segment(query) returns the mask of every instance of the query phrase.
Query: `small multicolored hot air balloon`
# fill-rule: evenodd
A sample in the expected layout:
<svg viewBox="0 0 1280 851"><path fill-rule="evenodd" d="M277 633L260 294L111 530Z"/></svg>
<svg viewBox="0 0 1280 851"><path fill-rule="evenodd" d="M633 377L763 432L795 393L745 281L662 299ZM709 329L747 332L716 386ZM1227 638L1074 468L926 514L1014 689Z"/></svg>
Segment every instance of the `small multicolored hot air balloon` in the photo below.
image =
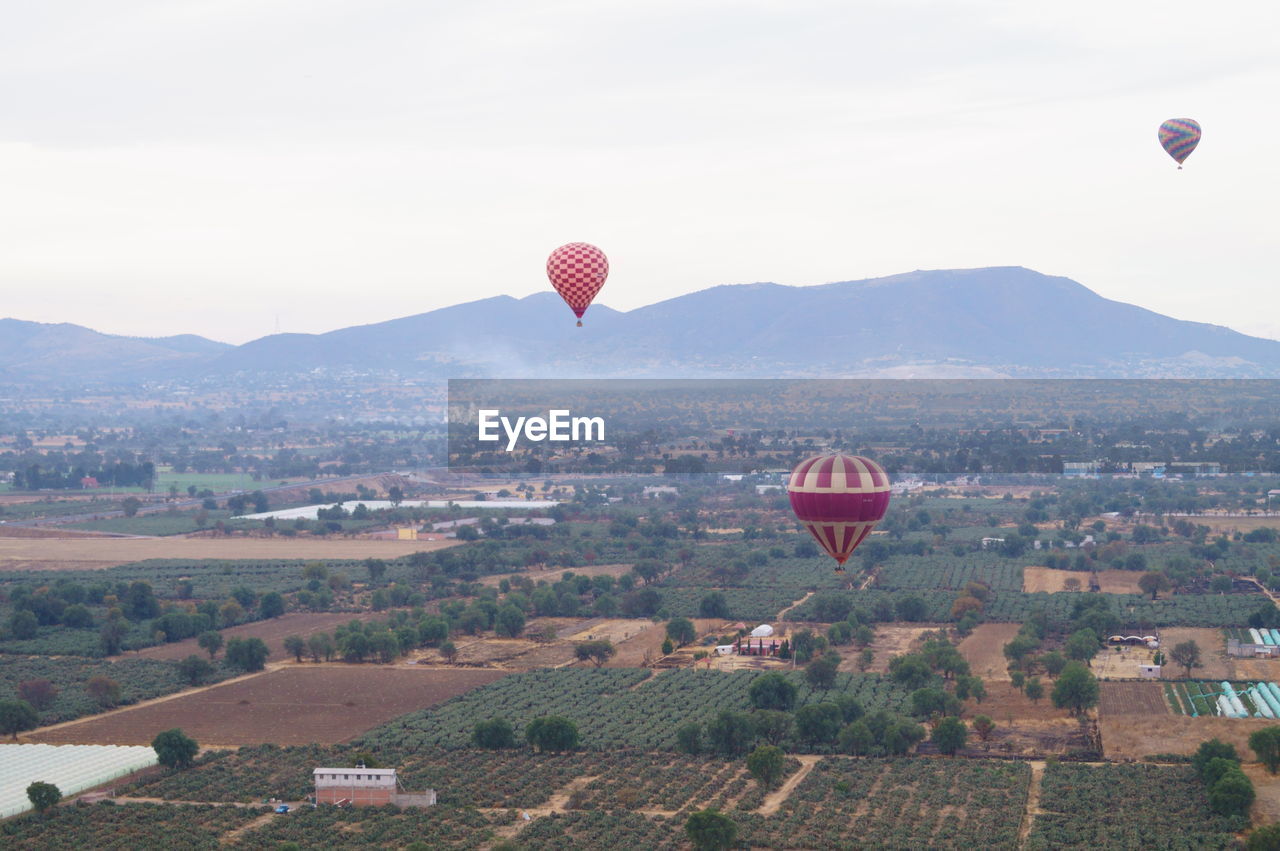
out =
<svg viewBox="0 0 1280 851"><path fill-rule="evenodd" d="M554 287L578 318L577 326L582 327L582 317L594 298L606 281L609 270L608 259L600 249L588 243L576 242L561 246L553 251L547 260L547 274Z"/></svg>
<svg viewBox="0 0 1280 851"><path fill-rule="evenodd" d="M1159 138L1161 146L1179 165L1181 171L1183 161L1193 152L1201 138L1201 127L1195 120L1187 118L1175 118L1163 122L1159 129Z"/></svg>
<svg viewBox="0 0 1280 851"><path fill-rule="evenodd" d="M837 561L836 572L843 572L843 565L859 544L869 535L876 524L885 514L890 498L888 476L879 465L867 458L838 452L814 456L803 461L792 471L788 487L790 502L796 516L824 550Z"/></svg>

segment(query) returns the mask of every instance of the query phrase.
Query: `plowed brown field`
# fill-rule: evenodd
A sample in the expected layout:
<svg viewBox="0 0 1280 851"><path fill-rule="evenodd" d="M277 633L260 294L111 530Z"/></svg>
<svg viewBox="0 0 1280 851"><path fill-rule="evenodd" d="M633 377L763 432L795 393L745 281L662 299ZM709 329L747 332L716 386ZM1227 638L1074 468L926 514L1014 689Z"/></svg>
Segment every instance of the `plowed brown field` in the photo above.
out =
<svg viewBox="0 0 1280 851"><path fill-rule="evenodd" d="M219 745L339 743L400 715L434 705L500 678L505 673L492 670L330 665L287 667L224 685L31 734L27 740L55 744L95 744L148 745L158 732L179 727L203 746Z"/></svg>

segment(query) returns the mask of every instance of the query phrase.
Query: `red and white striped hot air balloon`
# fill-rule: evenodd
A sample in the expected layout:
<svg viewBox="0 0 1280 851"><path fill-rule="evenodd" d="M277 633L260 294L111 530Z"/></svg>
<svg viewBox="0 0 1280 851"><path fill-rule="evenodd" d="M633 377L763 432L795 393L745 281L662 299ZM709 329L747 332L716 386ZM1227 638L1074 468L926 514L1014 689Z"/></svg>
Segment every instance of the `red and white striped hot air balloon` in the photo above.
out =
<svg viewBox="0 0 1280 851"><path fill-rule="evenodd" d="M793 469L788 486L790 502L796 516L824 550L837 561L837 572L842 572L844 563L886 513L890 498L888 476L878 464L864 457L839 453L830 453L807 458Z"/></svg>
<svg viewBox="0 0 1280 851"><path fill-rule="evenodd" d="M560 246L551 253L546 264L547 275L553 286L578 318L577 326L582 327L582 316L606 281L609 271L609 264L606 255L596 246L581 241Z"/></svg>

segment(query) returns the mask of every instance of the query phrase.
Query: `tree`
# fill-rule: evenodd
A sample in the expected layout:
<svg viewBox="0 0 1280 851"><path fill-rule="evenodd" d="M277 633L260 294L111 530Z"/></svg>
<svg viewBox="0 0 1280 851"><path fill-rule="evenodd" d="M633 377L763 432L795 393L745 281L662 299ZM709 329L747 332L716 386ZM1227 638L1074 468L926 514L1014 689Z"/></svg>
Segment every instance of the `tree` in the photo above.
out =
<svg viewBox="0 0 1280 851"><path fill-rule="evenodd" d="M1235 767L1225 772L1210 788L1208 793L1210 808L1216 814L1226 816L1246 816L1256 796L1255 790L1251 781L1239 768Z"/></svg>
<svg viewBox="0 0 1280 851"><path fill-rule="evenodd" d="M728 619L731 613L723 593L716 591L707 594L699 601L699 616L703 618L717 618Z"/></svg>
<svg viewBox="0 0 1280 851"><path fill-rule="evenodd" d="M458 655L458 650L455 644L450 641L445 641L440 645L439 650L444 659L448 664L452 664L456 659Z"/></svg>
<svg viewBox="0 0 1280 851"><path fill-rule="evenodd" d="M862 720L857 720L845 726L841 731L838 738L838 744L841 752L856 756L868 754L875 745L875 737L867 723Z"/></svg>
<svg viewBox="0 0 1280 851"><path fill-rule="evenodd" d="M318 663L322 657L327 661L331 660L335 650L335 645L330 635L326 632L318 632L310 636L307 641L308 650L312 657L314 662Z"/></svg>
<svg viewBox="0 0 1280 851"><path fill-rule="evenodd" d="M12 615L9 622L9 630L14 638L22 640L37 638L39 622L35 614L26 610L19 610Z"/></svg>
<svg viewBox="0 0 1280 851"><path fill-rule="evenodd" d="M1044 685L1038 677L1031 677L1025 682L1024 689L1024 693L1035 705L1044 695Z"/></svg>
<svg viewBox="0 0 1280 851"><path fill-rule="evenodd" d="M737 824L714 808L692 813L686 822L685 830L696 851L725 851L735 844L737 836Z"/></svg>
<svg viewBox="0 0 1280 851"><path fill-rule="evenodd" d="M495 631L498 636L512 638L517 638L522 634L525 628L526 620L523 611L515 605L508 603L498 611L495 620Z"/></svg>
<svg viewBox="0 0 1280 851"><path fill-rule="evenodd" d="M119 654L123 647L123 641L128 632L128 628L124 621L119 609L111 609L117 617L107 617L99 631L100 644L105 655L109 656Z"/></svg>
<svg viewBox="0 0 1280 851"><path fill-rule="evenodd" d="M681 617L670 620L666 627L666 635L675 642L677 646L683 646L692 643L697 637L697 629L689 619Z"/></svg>
<svg viewBox="0 0 1280 851"><path fill-rule="evenodd" d="M1058 651L1051 651L1039 657L1037 661L1049 676L1056 678L1061 672L1067 661L1065 657Z"/></svg>
<svg viewBox="0 0 1280 851"><path fill-rule="evenodd" d="M142 504L138 498L130 496L123 500L122 506L125 516L131 518L136 516Z"/></svg>
<svg viewBox="0 0 1280 851"><path fill-rule="evenodd" d="M828 691L834 685L840 659L838 655L828 654L809 663L805 670L806 680L811 688L815 690Z"/></svg>
<svg viewBox="0 0 1280 851"><path fill-rule="evenodd" d="M692 722L681 726L676 730L677 749L684 753L695 756L701 753L703 748L702 737L702 729L699 724Z"/></svg>
<svg viewBox="0 0 1280 851"><path fill-rule="evenodd" d="M898 617L901 621L917 622L925 620L928 614L928 606L922 598L916 595L908 595L898 599L895 606Z"/></svg>
<svg viewBox="0 0 1280 851"><path fill-rule="evenodd" d="M37 781L31 783L26 790L27 797L38 814L44 814L46 810L56 805L62 798L62 793L55 784Z"/></svg>
<svg viewBox="0 0 1280 851"><path fill-rule="evenodd" d="M271 651L260 638L254 637L247 638L232 638L226 645L226 662L246 672L258 671L263 669Z"/></svg>
<svg viewBox="0 0 1280 851"><path fill-rule="evenodd" d="M152 746L161 764L172 769L180 769L189 767L198 753L199 747L195 740L186 735L180 728L174 728L160 733L153 739Z"/></svg>
<svg viewBox="0 0 1280 851"><path fill-rule="evenodd" d="M1239 763L1239 757L1233 745L1214 738L1201 743L1191 760L1192 764L1202 781L1205 780L1206 767L1210 761L1220 758L1229 760Z"/></svg>
<svg viewBox="0 0 1280 851"><path fill-rule="evenodd" d="M918 654L908 654L892 658L889 663L889 673L895 681L912 690L924 687L933 679L934 675L932 669L926 660Z"/></svg>
<svg viewBox="0 0 1280 851"><path fill-rule="evenodd" d="M25 701L38 711L42 711L50 707L59 694L59 689L50 681L45 678L20 682L17 688L17 695L19 699Z"/></svg>
<svg viewBox="0 0 1280 851"><path fill-rule="evenodd" d="M757 737L772 745L781 746L790 736L793 726L792 716L787 712L766 709L753 712L751 716Z"/></svg>
<svg viewBox="0 0 1280 851"><path fill-rule="evenodd" d="M963 721L955 717L946 717L934 729L930 740L936 745L941 753L948 755L953 755L965 745L967 738L967 729Z"/></svg>
<svg viewBox="0 0 1280 851"><path fill-rule="evenodd" d="M1171 584L1166 574L1161 571L1146 571L1138 580L1138 586L1145 594L1150 594L1152 601L1156 600L1158 594L1169 589Z"/></svg>
<svg viewBox="0 0 1280 851"><path fill-rule="evenodd" d="M1191 677L1191 670L1202 666L1201 649L1193 639L1175 644L1170 655L1174 662L1185 668L1187 677Z"/></svg>
<svg viewBox="0 0 1280 851"><path fill-rule="evenodd" d="M543 752L558 752L576 749L579 742L579 733L575 722L561 716L548 716L535 719L526 727L526 740L537 750Z"/></svg>
<svg viewBox="0 0 1280 851"><path fill-rule="evenodd" d="M1080 662L1071 662L1066 666L1056 682L1050 696L1055 707L1068 710L1074 715L1080 715L1097 704L1099 693L1099 685L1095 676Z"/></svg>
<svg viewBox="0 0 1280 851"><path fill-rule="evenodd" d="M384 560L375 558L367 558L364 563L369 575L371 584L375 585L380 583L387 570L387 565Z"/></svg>
<svg viewBox="0 0 1280 851"><path fill-rule="evenodd" d="M303 655L307 650L307 641L301 635L289 635L283 641L283 647L285 652L294 655L297 662L301 664Z"/></svg>
<svg viewBox="0 0 1280 851"><path fill-rule="evenodd" d="M35 728L38 723L38 715L33 707L25 701L19 700L0 700L0 735L8 735L15 741L19 732Z"/></svg>
<svg viewBox="0 0 1280 851"><path fill-rule="evenodd" d="M985 715L979 715L974 718L972 723L974 731L983 742L988 741L994 730L996 725L990 717Z"/></svg>
<svg viewBox="0 0 1280 851"><path fill-rule="evenodd" d="M812 748L816 744L833 742L837 739L844 722L838 707L833 703L808 704L802 707L795 713L795 724L797 736Z"/></svg>
<svg viewBox="0 0 1280 851"><path fill-rule="evenodd" d="M177 663L178 672L190 685L197 686L214 673L214 665L209 661L193 653Z"/></svg>
<svg viewBox="0 0 1280 851"><path fill-rule="evenodd" d="M1272 726L1255 731L1249 736L1248 745L1257 755L1259 759L1273 775L1280 771L1280 726Z"/></svg>
<svg viewBox="0 0 1280 851"><path fill-rule="evenodd" d="M484 721L477 722L473 728L472 743L478 747L488 749L502 749L515 747L514 731L511 724L505 718L492 718Z"/></svg>
<svg viewBox="0 0 1280 851"><path fill-rule="evenodd" d="M263 595L259 602L259 614L261 619L269 619L281 616L285 611L285 603L281 594L277 592L273 591Z"/></svg>
<svg viewBox="0 0 1280 851"><path fill-rule="evenodd" d="M711 750L727 757L741 756L749 751L755 739L755 728L750 716L746 713L729 710L723 710L706 725L706 736Z"/></svg>
<svg viewBox="0 0 1280 851"><path fill-rule="evenodd" d="M1072 660L1089 663L1100 647L1099 639L1092 629L1085 628L1076 631L1068 638L1064 646L1065 655Z"/></svg>
<svg viewBox="0 0 1280 851"><path fill-rule="evenodd" d="M575 643L575 656L580 661L591 661L597 669L616 654L616 647L608 640L602 639Z"/></svg>
<svg viewBox="0 0 1280 851"><path fill-rule="evenodd" d="M754 679L748 689L748 695L754 708L787 711L792 709L796 700L797 688L786 676L777 672L769 672Z"/></svg>
<svg viewBox="0 0 1280 851"><path fill-rule="evenodd" d="M747 758L747 769L762 787L769 788L774 787L784 774L786 769L784 752L774 745L763 745L756 748Z"/></svg>
<svg viewBox="0 0 1280 851"><path fill-rule="evenodd" d="M102 707L109 708L116 706L120 702L121 689L118 683L104 676L93 676L86 682L85 691Z"/></svg>
<svg viewBox="0 0 1280 851"><path fill-rule="evenodd" d="M1257 828L1249 834L1244 846L1245 851L1280 851L1280 824L1273 824Z"/></svg>
<svg viewBox="0 0 1280 851"><path fill-rule="evenodd" d="M210 630L200 634L197 640L198 645L209 654L210 660L214 659L223 646L224 640L220 632L214 630Z"/></svg>

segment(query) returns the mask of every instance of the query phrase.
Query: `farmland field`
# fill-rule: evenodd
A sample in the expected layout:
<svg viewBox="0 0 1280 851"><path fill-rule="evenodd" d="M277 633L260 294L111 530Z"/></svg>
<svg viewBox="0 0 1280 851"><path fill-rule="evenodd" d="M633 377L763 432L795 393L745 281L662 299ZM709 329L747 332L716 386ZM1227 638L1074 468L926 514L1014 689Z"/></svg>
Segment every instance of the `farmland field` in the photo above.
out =
<svg viewBox="0 0 1280 851"><path fill-rule="evenodd" d="M382 539L307 539L233 537L107 538L78 536L62 538L16 538L0 537L0 571L99 569L151 559L236 560L253 559L361 559L370 557L392 559L422 551L436 550L454 546L454 541L405 541Z"/></svg>
<svg viewBox="0 0 1280 851"><path fill-rule="evenodd" d="M1117 849L1177 848L1222 849L1237 847L1233 833L1247 824L1247 820L1215 816L1209 811L1205 788L1189 766L1166 767L1147 764L1088 766L1061 763L1048 766L1041 785L1040 808L1027 845L1029 849L1086 848L1110 851Z"/></svg>
<svg viewBox="0 0 1280 851"><path fill-rule="evenodd" d="M0 824L0 845L7 849L30 849L34 851L80 851L86 849L109 851L129 851L166 848L216 849L220 835L244 825L268 811L265 807L178 806L159 804L132 804L125 806L101 803L96 805L55 807L44 815L29 814Z"/></svg>
<svg viewBox="0 0 1280 851"><path fill-rule="evenodd" d="M1161 693L1161 684L1152 682L1105 682L1101 684L1099 709L1100 713L1109 716L1139 716L1156 717L1168 713L1169 709ZM1168 690L1169 684L1164 685Z"/></svg>
<svg viewBox="0 0 1280 851"><path fill-rule="evenodd" d="M1044 592L1055 593L1065 591L1064 584L1073 578L1079 585L1078 590L1088 590L1090 579L1089 572L1056 569L1039 566L1029 566L1023 569L1023 590L1027 592ZM1102 593L1118 594L1143 594L1137 583L1142 574L1136 571L1108 569L1096 572Z"/></svg>
<svg viewBox="0 0 1280 851"><path fill-rule="evenodd" d="M370 732L360 742L369 747L466 747L475 720L504 716L519 730L540 715L562 714L578 723L585 748L632 747L667 750L674 747L676 728L685 722L706 722L723 709L744 710L749 706L747 690L758 671L728 672L678 669L654 675L647 669L604 668L600 669L568 668L519 673L468 694L441 707L411 714ZM811 691L799 671L788 674L798 685L797 706L845 693L856 698L868 712L883 708L902 714L909 698L908 690L876 675L839 674L829 695Z"/></svg>
<svg viewBox="0 0 1280 851"><path fill-rule="evenodd" d="M117 713L32 734L30 740L49 743L122 744L149 744L157 733L178 726L204 745L336 743L347 740L374 726L408 712L445 701L503 676L501 672L485 670L333 666L294 666Z"/></svg>
<svg viewBox="0 0 1280 851"><path fill-rule="evenodd" d="M242 624L220 630L224 639L256 637L262 639L270 650L269 663L294 658L284 651L282 644L284 637L291 635L308 636L316 632L331 631L337 626L347 624L354 620L364 621L385 617L386 613L363 612L357 613L311 613L293 612L274 618ZM197 637L176 642L156 645L127 653L128 658L180 660L192 654L204 655L205 651L199 647Z"/></svg>

